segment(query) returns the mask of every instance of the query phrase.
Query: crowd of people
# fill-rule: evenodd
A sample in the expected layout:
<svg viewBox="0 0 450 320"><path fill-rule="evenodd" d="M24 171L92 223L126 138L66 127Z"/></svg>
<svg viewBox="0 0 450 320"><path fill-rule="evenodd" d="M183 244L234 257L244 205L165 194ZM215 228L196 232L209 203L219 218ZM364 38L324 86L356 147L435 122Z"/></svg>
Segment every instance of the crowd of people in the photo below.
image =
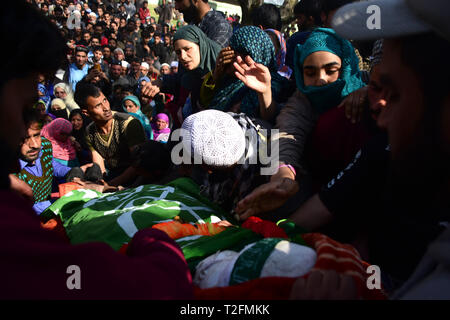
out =
<svg viewBox="0 0 450 320"><path fill-rule="evenodd" d="M0 142L4 149L0 215L3 263L0 272L8 276L0 291L1 298L39 298L188 299L210 297L233 298L354 299L375 297L357 285L368 276L362 269L368 263L379 266L382 275L378 299L450 299L450 235L448 231L450 171L447 164L450 158L448 68L444 60L450 46L449 24L444 14L450 5L443 0L405 1L301 0L294 9L298 32L292 33L282 22L279 7L266 3L252 10L252 25L240 25L238 16L230 17L211 8L207 0L161 0L153 17L147 1L22 0L4 3L0 22L11 57L2 61ZM223 235L217 242L181 242L193 239L174 238L163 223L169 220L185 231L196 223L209 225L203 236ZM68 265L79 265L84 271L82 290L68 290L65 279ZM266 257L260 276L247 277L241 257ZM382 28L367 28L368 5L381 7ZM324 263L323 242L335 249L333 262ZM132 213L151 209L152 215L131 219ZM269 295L271 286L282 286L285 294ZM264 236L264 241L247 235L248 229ZM273 254L283 246L290 248L284 256ZM203 255L191 256L191 249L198 245ZM268 150L277 150L264 161L261 154ZM301 242L290 233L294 230L304 235ZM289 244L271 240L289 237ZM97 193L77 193L73 190L93 190ZM347 265L350 256L358 271ZM139 204L140 198L154 201Z"/></svg>

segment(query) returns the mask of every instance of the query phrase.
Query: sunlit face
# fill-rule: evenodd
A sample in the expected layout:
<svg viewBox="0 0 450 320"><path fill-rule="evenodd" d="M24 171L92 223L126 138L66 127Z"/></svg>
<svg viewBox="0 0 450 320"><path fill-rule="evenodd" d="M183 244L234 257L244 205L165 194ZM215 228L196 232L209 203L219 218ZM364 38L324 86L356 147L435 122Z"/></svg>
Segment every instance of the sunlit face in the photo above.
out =
<svg viewBox="0 0 450 320"><path fill-rule="evenodd" d="M98 38L92 38L91 43L91 47L99 46L100 44L100 42Z"/></svg>
<svg viewBox="0 0 450 320"><path fill-rule="evenodd" d="M156 122L156 126L158 130L161 130L167 128L168 124L167 122L161 119L157 119Z"/></svg>
<svg viewBox="0 0 450 320"><path fill-rule="evenodd" d="M119 61L121 61L125 58L121 51L114 51L114 58Z"/></svg>
<svg viewBox="0 0 450 320"><path fill-rule="evenodd" d="M74 130L80 130L82 128L83 124L83 119L81 115L79 114L74 114L71 119L71 122Z"/></svg>
<svg viewBox="0 0 450 320"><path fill-rule="evenodd" d="M81 68L86 64L87 60L87 54L85 52L79 51L78 51L75 56L76 62L77 67Z"/></svg>
<svg viewBox="0 0 450 320"><path fill-rule="evenodd" d="M128 67L126 67L122 66L121 76L122 74L122 76L126 76L126 75L128 72Z"/></svg>
<svg viewBox="0 0 450 320"><path fill-rule="evenodd" d="M41 127L37 122L33 122L29 127L26 134L20 147L21 155L22 159L28 162L34 162L38 158L41 147Z"/></svg>
<svg viewBox="0 0 450 320"><path fill-rule="evenodd" d="M116 79L120 77L122 71L122 67L119 65L112 65L110 69L111 74L112 78Z"/></svg>
<svg viewBox="0 0 450 320"><path fill-rule="evenodd" d="M163 75L167 75L170 74L170 67L166 65L162 66L160 71Z"/></svg>
<svg viewBox="0 0 450 320"><path fill-rule="evenodd" d="M323 86L331 83L337 80L339 77L341 66L341 59L336 55L330 52L324 51L318 51L309 55L304 61L303 68L304 86Z"/></svg>
<svg viewBox="0 0 450 320"><path fill-rule="evenodd" d="M147 76L149 71L149 69L143 66L140 67L140 72L144 75L142 76Z"/></svg>
<svg viewBox="0 0 450 320"><path fill-rule="evenodd" d="M60 105L56 104L55 104L51 106L51 109L54 110L61 110L62 109Z"/></svg>
<svg viewBox="0 0 450 320"><path fill-rule="evenodd" d="M94 57L95 61L99 61L103 58L103 54L102 51L98 50L96 51L94 51Z"/></svg>
<svg viewBox="0 0 450 320"><path fill-rule="evenodd" d="M63 88L59 87L58 87L54 89L54 93L57 98L64 99L67 97L67 94Z"/></svg>
<svg viewBox="0 0 450 320"><path fill-rule="evenodd" d="M188 70L193 70L197 68L200 64L201 58L199 45L190 41L184 39L180 39L175 42L174 47L180 63Z"/></svg>
<svg viewBox="0 0 450 320"><path fill-rule="evenodd" d="M110 107L110 103L101 91L99 97L95 97L89 96L86 100L86 105L87 109L83 109L83 113L91 118L95 122L106 122L112 119L112 113Z"/></svg>
<svg viewBox="0 0 450 320"><path fill-rule="evenodd" d="M38 82L44 84L45 84L45 76L43 74L39 74L38 77Z"/></svg>
<svg viewBox="0 0 450 320"><path fill-rule="evenodd" d="M130 100L126 100L124 104L126 109L128 113L136 113L139 109L139 107L134 104L135 103Z"/></svg>

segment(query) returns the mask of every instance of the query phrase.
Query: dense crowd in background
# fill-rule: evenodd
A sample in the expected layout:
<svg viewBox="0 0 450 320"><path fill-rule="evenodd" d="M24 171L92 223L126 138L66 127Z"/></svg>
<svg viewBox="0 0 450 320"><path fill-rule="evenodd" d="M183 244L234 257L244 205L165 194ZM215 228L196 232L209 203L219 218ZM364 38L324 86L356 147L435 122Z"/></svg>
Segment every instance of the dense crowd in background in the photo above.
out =
<svg viewBox="0 0 450 320"><path fill-rule="evenodd" d="M17 22L21 26L4 36L11 45L11 59L3 61L2 110L1 142L6 155L2 161L2 212L21 212L1 222L2 237L21 238L21 216L24 234L33 229L33 253L54 262L53 268L74 264L88 268L81 292L74 294L58 286L65 273L46 279L46 267L38 263L29 276L49 280L44 289L37 280L27 294L12 287L0 297L62 298L241 299L324 299L449 298L448 229L448 134L447 129L448 79L435 81L431 66L449 50L449 32L440 13L449 7L440 0L432 0L441 10L426 10L416 1L393 0L394 5L376 2L387 12L395 11L406 20L397 33L393 17L380 32L351 26L365 20L367 1L337 0L300 0L293 9L295 20L282 22L280 8L267 2L251 10L251 24L241 24L241 17L213 10L207 0L163 0L151 10L148 1L27 0L8 5L1 17L2 29ZM381 268L381 286L372 291L366 286L368 262ZM11 268L20 276L23 269L11 258ZM19 244L25 259L31 249ZM208 244L198 236L212 236ZM428 12L418 18L410 12ZM137 218L133 212L151 212ZM15 287L30 281L23 277ZM115 268L105 269L104 264L115 264ZM152 204L138 203L151 198Z"/></svg>

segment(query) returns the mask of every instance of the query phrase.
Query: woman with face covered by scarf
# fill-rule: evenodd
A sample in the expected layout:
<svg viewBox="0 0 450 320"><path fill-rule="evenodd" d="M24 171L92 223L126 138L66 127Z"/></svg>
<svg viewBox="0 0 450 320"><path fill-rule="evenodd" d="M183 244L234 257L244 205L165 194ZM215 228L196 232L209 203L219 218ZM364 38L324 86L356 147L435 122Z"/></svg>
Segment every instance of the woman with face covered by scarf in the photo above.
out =
<svg viewBox="0 0 450 320"><path fill-rule="evenodd" d="M53 154L54 159L59 162L71 168L75 167L79 167L79 162L77 158L76 151L73 138L71 135L73 128L71 122L65 119L61 118L57 118L48 124L44 126L42 130L41 135L50 140L52 144Z"/></svg>
<svg viewBox="0 0 450 320"><path fill-rule="evenodd" d="M296 48L294 60L294 68L297 90L289 99L277 118L276 126L280 131L279 140L279 157L280 165L276 173L271 178L271 182L258 188L250 195L239 203L236 210L242 218L265 211L271 211L281 206L300 189L300 194L294 198L306 200L320 183L325 183L347 165L367 137L361 124L353 125L346 119L344 108L336 108L348 94L363 87L357 58L349 41L340 37L332 29L316 28L310 35L304 44ZM265 92L270 85L270 78L267 70L247 60L237 64L238 77L249 86L256 88L261 92ZM262 204L275 189L280 197L271 197L270 207ZM295 207L283 211L288 215ZM268 105L275 103L269 99Z"/></svg>
<svg viewBox="0 0 450 320"><path fill-rule="evenodd" d="M249 87L234 74L234 69L231 63L235 61L242 61L242 59L250 59L253 63L263 67L268 71L270 86L268 89L270 95L276 97L280 90L283 79L277 72L278 68L276 59L274 46L269 36L259 28L252 26L244 26L234 33L230 40L230 47L222 50L218 63L228 62L227 66L223 66L224 76L220 77L214 76L204 81L202 89L206 89L205 87L213 88L214 92L212 100L209 104L209 108L225 111L231 111L237 113L244 113L248 116L253 117L259 117L266 120L270 120L275 116L276 108L268 109L261 100L257 87L253 88ZM222 66L216 65L216 68L221 68ZM213 78L212 84L209 80Z"/></svg>

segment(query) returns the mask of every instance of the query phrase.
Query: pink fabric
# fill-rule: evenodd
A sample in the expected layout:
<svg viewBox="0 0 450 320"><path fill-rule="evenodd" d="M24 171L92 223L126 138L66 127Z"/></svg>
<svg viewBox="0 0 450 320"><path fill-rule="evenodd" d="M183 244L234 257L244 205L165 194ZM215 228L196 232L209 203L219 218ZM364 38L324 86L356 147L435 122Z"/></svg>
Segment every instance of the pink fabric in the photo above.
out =
<svg viewBox="0 0 450 320"><path fill-rule="evenodd" d="M60 133L64 133L70 135L72 131L72 126L71 122L65 119L61 118L57 118L48 124L44 126L40 134L51 141L53 150L53 157L59 159L68 161L76 159L76 151L72 141L68 138L62 137Z"/></svg>
<svg viewBox="0 0 450 320"><path fill-rule="evenodd" d="M152 123L151 125L153 132L154 137L152 138L155 140L157 139L159 135L172 132L170 131L172 130L168 127L169 125L169 117L164 113L160 113L156 115L155 120L157 120L159 119L164 121L167 122L167 127L163 129L159 130L158 129L156 125L156 123Z"/></svg>

